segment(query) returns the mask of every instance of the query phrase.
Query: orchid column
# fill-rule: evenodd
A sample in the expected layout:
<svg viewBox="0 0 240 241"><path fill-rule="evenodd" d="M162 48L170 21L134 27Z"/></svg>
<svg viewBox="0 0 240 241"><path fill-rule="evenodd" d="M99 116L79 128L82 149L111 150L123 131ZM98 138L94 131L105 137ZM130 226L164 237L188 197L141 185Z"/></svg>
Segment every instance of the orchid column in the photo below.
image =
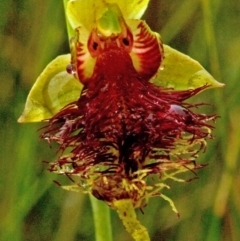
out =
<svg viewBox="0 0 240 241"><path fill-rule="evenodd" d="M181 182L185 181L178 176L183 172L194 170L203 167L195 162L199 152L206 148L206 139L212 138L211 131L216 115L195 114L194 109L200 105L186 103L187 99L206 89L221 86L200 64L189 57L163 44L159 34L152 32L146 23L140 19L147 6L148 1L84 0L70 0L66 5L66 11L69 27L71 54L60 56L51 62L39 77L29 94L25 109L18 122L28 122L45 121L46 125L41 137L49 142L55 142L59 144L59 157L57 161L50 164L50 171L67 176L72 181L72 185L64 187L65 189L89 193L97 199L104 201L108 206L117 211L124 224L135 240L150 240L146 230L137 220L134 209L144 207L151 197L160 196L169 202L175 212L178 212L171 199L162 193L162 189L168 188L167 179L171 179Z"/></svg>

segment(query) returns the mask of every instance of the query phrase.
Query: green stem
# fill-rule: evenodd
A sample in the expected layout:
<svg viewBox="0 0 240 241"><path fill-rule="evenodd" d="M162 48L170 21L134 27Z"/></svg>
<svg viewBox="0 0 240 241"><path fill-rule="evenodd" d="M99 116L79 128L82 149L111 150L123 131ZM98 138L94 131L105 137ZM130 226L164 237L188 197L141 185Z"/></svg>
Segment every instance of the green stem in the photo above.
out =
<svg viewBox="0 0 240 241"><path fill-rule="evenodd" d="M94 196L90 195L90 197L93 213L94 220L95 230L96 241L112 241L112 233L110 215L110 209L104 202L97 200Z"/></svg>

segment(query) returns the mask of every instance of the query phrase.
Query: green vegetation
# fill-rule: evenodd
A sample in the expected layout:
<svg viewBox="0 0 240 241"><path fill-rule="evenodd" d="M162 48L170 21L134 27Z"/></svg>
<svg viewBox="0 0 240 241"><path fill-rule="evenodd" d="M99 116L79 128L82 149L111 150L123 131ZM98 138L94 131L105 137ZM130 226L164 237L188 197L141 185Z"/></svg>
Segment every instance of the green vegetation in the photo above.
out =
<svg viewBox="0 0 240 241"><path fill-rule="evenodd" d="M1 44L0 61L0 191L0 241L94 241L94 226L90 200L87 195L66 191L54 185L53 180L64 182L65 179L47 171L47 165L42 161L50 161L55 158L47 143L38 139L40 124L18 124L17 120L23 109L28 92L36 79L46 65L58 55L68 53L69 49L62 1L50 0L29 0L15 1L0 0L0 40ZM240 13L240 5L239 1L203 0L185 0L181 1L171 0L151 0L149 7L143 17L153 30L160 33L164 42L198 60L217 80L226 84L225 88L208 90L194 98L193 102L203 102L213 104L205 108L208 113L216 113L222 117L218 119L214 133L215 139L208 142L208 148L205 154L201 153L198 162L210 164L207 167L198 171L199 179L186 183L169 182L171 189L166 192L173 199L180 213L180 218L173 212L167 202L157 197L151 200L148 206L143 210L144 214L138 211L138 217L143 225L148 228L152 241L235 241L240 240L240 194L239 190L240 180L240 126L240 90L238 82L240 78L240 62L239 51L240 35L239 31ZM113 241L132 241L131 237L125 230L116 213L111 210Z"/></svg>

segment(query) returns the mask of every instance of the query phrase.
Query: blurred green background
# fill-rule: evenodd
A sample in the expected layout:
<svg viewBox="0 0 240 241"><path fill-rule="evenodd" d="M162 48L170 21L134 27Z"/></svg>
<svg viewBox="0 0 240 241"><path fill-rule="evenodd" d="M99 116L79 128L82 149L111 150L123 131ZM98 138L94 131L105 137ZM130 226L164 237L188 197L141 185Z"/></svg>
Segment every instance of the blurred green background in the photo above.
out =
<svg viewBox="0 0 240 241"><path fill-rule="evenodd" d="M22 112L27 95L32 85L47 63L58 55L69 52L62 0L0 0L0 7L0 152L0 241L94 241L94 234L92 213L88 196L66 191L54 185L53 180L59 180L58 175L47 172L47 166L41 161L48 160L53 160L55 156L55 148L51 149L44 141L39 140L37 130L40 124L18 124L16 120ZM153 198L144 210L144 214L138 212L139 219L147 226L153 241L236 241L240 240L240 133L240 90L239 86L240 76L240 0L225 1L221 0L151 0L149 7L144 17L152 29L160 33L164 42L196 59L218 80L226 84L225 88L205 91L193 100L213 104L205 110L220 115L214 131L215 139L208 142L208 148L205 154L200 154L199 163L210 163L207 167L198 172L199 179L193 181L189 183L170 183L172 188L164 193L173 198L181 216L177 217L168 204L160 198ZM128 241L132 240L125 230L115 212L112 212L112 220L114 241Z"/></svg>

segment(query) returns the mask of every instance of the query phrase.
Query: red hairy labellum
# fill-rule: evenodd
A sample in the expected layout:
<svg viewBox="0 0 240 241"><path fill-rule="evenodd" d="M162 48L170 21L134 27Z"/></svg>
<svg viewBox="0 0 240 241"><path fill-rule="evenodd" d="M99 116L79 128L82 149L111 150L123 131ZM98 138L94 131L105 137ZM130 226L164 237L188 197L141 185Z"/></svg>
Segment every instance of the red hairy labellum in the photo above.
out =
<svg viewBox="0 0 240 241"><path fill-rule="evenodd" d="M148 81L156 74L160 66L164 55L161 41L158 35L151 32L145 22L139 20L133 33L124 22L122 26L122 32L116 36L104 37L94 28L89 37L87 45L88 53L82 43L79 29L76 30L77 36L72 42L72 58L71 65L67 67L69 72L74 74L85 86L78 100L68 105L50 119L42 137L52 141L56 141L60 146L61 154L58 160L50 166L49 170L68 175L77 175L81 180L77 182L81 188L91 192L98 198L106 201L111 205L112 200L127 198L132 198L135 207L142 207L148 197L146 193L150 192L149 196L154 196L158 194L159 186L155 183L151 185L147 183L146 177L152 174L157 174L159 181L164 172L186 169L194 169L202 167L194 162L199 151L205 148L205 138L211 138L209 121L213 120L217 117L197 114L191 110L196 106L183 102L205 88L205 86L194 90L178 91L156 87ZM86 60L90 65L91 71L86 74L85 69Z"/></svg>

